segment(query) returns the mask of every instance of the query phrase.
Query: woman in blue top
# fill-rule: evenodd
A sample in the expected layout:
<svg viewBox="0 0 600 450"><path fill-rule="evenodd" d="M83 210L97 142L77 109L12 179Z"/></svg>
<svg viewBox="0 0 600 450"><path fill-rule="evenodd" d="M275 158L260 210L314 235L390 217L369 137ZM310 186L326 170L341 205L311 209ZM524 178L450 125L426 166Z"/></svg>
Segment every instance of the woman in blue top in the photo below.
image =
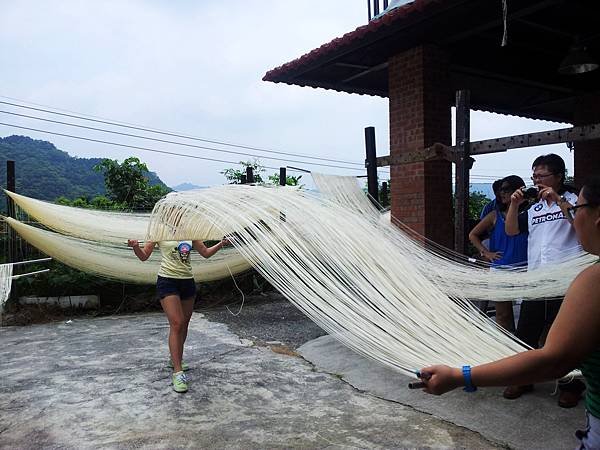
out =
<svg viewBox="0 0 600 450"><path fill-rule="evenodd" d="M499 269L503 268L523 266L527 263L528 232L523 232L513 236L508 236L505 231L505 220L506 212L511 201L511 194L524 185L523 179L515 175L511 175L502 179L500 183L498 201L495 209L488 213L470 233L469 238L471 242L479 251L481 256L491 263L493 268ZM514 331L514 320L512 308L512 302L496 302L496 323L509 331ZM482 241L482 236L489 236L490 248L486 248Z"/></svg>

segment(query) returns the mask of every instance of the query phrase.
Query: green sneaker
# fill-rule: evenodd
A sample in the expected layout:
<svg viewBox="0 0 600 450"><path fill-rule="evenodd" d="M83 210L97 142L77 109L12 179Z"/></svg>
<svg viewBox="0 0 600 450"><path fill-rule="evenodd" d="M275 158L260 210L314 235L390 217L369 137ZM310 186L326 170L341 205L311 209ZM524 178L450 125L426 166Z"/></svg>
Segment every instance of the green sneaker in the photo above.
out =
<svg viewBox="0 0 600 450"><path fill-rule="evenodd" d="M189 365L183 361L182 362L182 370L184 371L188 371L189 369ZM175 368L174 367L173 363L171 359L169 359L168 366L171 369Z"/></svg>
<svg viewBox="0 0 600 450"><path fill-rule="evenodd" d="M187 392L188 388L187 382L187 378L184 372L180 371L173 374L172 378L172 382L174 391L179 393L183 393Z"/></svg>

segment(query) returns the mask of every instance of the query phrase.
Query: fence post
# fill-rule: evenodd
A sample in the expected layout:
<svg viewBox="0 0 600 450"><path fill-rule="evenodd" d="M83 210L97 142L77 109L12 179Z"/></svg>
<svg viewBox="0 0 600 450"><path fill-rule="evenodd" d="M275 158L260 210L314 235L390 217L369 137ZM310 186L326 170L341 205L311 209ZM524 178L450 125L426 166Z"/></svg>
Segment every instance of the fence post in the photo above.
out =
<svg viewBox="0 0 600 450"><path fill-rule="evenodd" d="M249 166L247 167L246 168L246 173L247 183L254 183L254 181L253 168Z"/></svg>
<svg viewBox="0 0 600 450"><path fill-rule="evenodd" d="M381 198L380 202L383 207L387 207L388 205L388 183L386 182L382 182L381 197Z"/></svg>
<svg viewBox="0 0 600 450"><path fill-rule="evenodd" d="M281 186L285 186L287 181L286 167L280 167L279 182L279 183Z"/></svg>
<svg viewBox="0 0 600 450"><path fill-rule="evenodd" d="M367 171L367 182L368 192L374 201L379 201L378 190L377 170L376 155L375 132L374 127L366 127L365 131L366 159L365 164Z"/></svg>
<svg viewBox="0 0 600 450"><path fill-rule="evenodd" d="M8 262L17 262L17 252L16 233L11 227L7 225L8 249ZM7 190L15 193L16 187L15 161L13 160L7 160ZM14 201L7 195L7 213L9 217L16 219L16 211Z"/></svg>

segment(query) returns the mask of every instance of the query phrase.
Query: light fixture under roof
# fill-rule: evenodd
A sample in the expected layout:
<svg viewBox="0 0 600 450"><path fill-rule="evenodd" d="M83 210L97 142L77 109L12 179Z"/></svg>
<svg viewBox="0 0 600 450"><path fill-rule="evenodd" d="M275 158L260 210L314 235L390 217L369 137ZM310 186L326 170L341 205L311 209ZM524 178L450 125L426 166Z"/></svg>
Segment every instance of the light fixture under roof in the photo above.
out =
<svg viewBox="0 0 600 450"><path fill-rule="evenodd" d="M578 39L576 39L573 45L570 47L569 52L559 65L558 72L561 74L570 75L586 73L597 69L599 66L598 62L589 54L584 46L579 43Z"/></svg>

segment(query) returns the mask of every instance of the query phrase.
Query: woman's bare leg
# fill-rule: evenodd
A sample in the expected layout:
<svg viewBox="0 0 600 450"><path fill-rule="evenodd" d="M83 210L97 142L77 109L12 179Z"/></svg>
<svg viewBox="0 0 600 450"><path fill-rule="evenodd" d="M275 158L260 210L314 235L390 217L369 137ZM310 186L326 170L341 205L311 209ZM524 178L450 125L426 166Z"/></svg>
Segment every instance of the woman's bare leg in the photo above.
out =
<svg viewBox="0 0 600 450"><path fill-rule="evenodd" d="M178 372L182 370L181 366L183 350L183 346L187 332L187 325L189 322L189 318L186 320L182 302L178 295L169 295L160 300L161 305L168 319L170 328L168 341L171 358L174 368L174 372Z"/></svg>
<svg viewBox="0 0 600 450"><path fill-rule="evenodd" d="M495 302L496 314L496 323L501 326L506 330L514 333L515 329L513 312L512 301L507 301L503 302Z"/></svg>
<svg viewBox="0 0 600 450"><path fill-rule="evenodd" d="M193 311L194 304L195 300L195 296L190 298L184 299L181 302L183 313L184 324L183 329L183 334L182 355L183 353L183 345L186 341L189 324Z"/></svg>

